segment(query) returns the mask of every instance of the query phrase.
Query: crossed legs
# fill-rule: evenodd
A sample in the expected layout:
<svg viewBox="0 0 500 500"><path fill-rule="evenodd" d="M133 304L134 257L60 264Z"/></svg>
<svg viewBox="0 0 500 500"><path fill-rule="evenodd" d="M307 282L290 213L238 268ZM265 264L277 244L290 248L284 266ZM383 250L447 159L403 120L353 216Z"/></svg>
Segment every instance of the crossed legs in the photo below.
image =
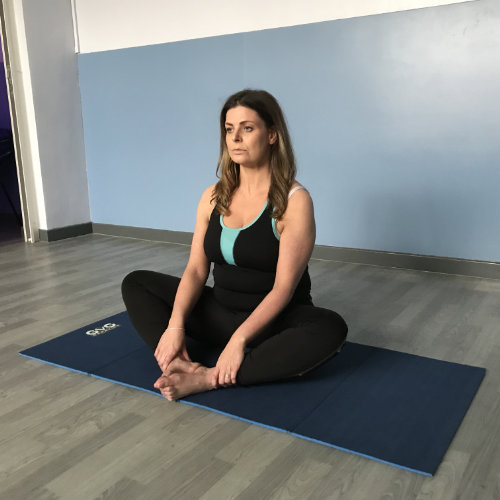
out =
<svg viewBox="0 0 500 500"><path fill-rule="evenodd" d="M288 306L250 346L251 350L246 354L237 376L237 384L250 385L286 379L302 375L318 366L338 352L344 343L348 328L343 320L336 312L306 304ZM151 271L134 271L125 278L122 285L123 298L133 325L153 352L168 323L180 278ZM186 335L222 347L226 344L235 330L248 316L250 312L230 311L215 301L211 287L205 287L201 296L186 324ZM176 358L155 385L168 400L180 399L186 395L213 389L212 380L213 368Z"/></svg>

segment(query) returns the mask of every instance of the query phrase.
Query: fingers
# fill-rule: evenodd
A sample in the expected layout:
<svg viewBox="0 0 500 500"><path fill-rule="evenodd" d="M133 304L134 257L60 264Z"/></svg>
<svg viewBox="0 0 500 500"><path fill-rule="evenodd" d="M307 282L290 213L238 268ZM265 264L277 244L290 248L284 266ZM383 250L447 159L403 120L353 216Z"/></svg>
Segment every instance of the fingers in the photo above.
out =
<svg viewBox="0 0 500 500"><path fill-rule="evenodd" d="M169 365L172 361L174 358L176 356L170 353L163 358L162 365L160 365L160 368L163 370L161 371L166 371Z"/></svg>
<svg viewBox="0 0 500 500"><path fill-rule="evenodd" d="M218 369L217 374L217 378L218 384L225 387L236 384L237 374L244 358L244 349L242 344L236 341L230 340L220 355L216 365Z"/></svg>
<svg viewBox="0 0 500 500"><path fill-rule="evenodd" d="M226 350L224 350L219 357L218 361L216 365L217 371L216 370L217 384L220 386L227 387L236 384L236 380L237 374L241 364L239 353L226 352Z"/></svg>
<svg viewBox="0 0 500 500"><path fill-rule="evenodd" d="M236 370L233 368L224 366L219 368L217 380L218 385L226 387L232 385L236 384Z"/></svg>
<svg viewBox="0 0 500 500"><path fill-rule="evenodd" d="M236 372L232 373L222 370L218 367L215 367L213 376L212 377L212 385L215 387L228 387L236 384Z"/></svg>
<svg viewBox="0 0 500 500"><path fill-rule="evenodd" d="M229 386L233 384L232 379L230 374L220 368L220 367L216 366L214 370L214 373L212 377L212 385L216 387L221 387L219 386L225 387Z"/></svg>
<svg viewBox="0 0 500 500"><path fill-rule="evenodd" d="M164 371L168 368L168 366L177 355L189 361L191 361L187 351L184 339L184 334L180 332L176 332L174 333L165 331L160 339L154 352L154 355L160 368Z"/></svg>
<svg viewBox="0 0 500 500"><path fill-rule="evenodd" d="M163 372L165 371L172 360L174 356L171 355L167 355L161 354L157 356L155 354L155 357L160 368Z"/></svg>
<svg viewBox="0 0 500 500"><path fill-rule="evenodd" d="M168 366L171 362L176 356L177 352L171 346L167 346L163 345L161 339L155 351L154 355L160 368L164 371L168 368Z"/></svg>
<svg viewBox="0 0 500 500"><path fill-rule="evenodd" d="M219 379L218 381L219 385L224 386L225 386L228 384L229 380L229 375L225 373L227 372L224 370L220 370L219 375Z"/></svg>

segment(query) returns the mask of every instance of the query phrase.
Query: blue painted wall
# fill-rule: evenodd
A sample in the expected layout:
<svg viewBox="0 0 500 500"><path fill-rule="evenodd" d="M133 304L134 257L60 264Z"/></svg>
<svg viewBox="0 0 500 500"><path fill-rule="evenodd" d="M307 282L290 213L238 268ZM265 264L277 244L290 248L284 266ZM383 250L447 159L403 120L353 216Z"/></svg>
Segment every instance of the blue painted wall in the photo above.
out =
<svg viewBox="0 0 500 500"><path fill-rule="evenodd" d="M218 147L218 112L226 96L246 86L268 89L281 101L289 122L299 163L299 180L309 188L315 202L318 231L317 244L482 260L500 261L500 140L500 3L495 0L482 1L390 14L90 54L79 55L80 76L92 221L103 223L185 231L193 231L197 200L206 186L214 181Z"/></svg>

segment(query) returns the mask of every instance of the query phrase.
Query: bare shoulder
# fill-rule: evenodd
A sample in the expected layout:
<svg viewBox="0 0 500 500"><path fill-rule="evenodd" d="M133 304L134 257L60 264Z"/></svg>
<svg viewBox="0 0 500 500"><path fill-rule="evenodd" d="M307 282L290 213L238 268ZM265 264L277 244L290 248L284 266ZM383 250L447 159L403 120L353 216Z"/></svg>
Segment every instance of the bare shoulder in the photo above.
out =
<svg viewBox="0 0 500 500"><path fill-rule="evenodd" d="M212 199L214 195L215 185L215 184L208 186L204 191L202 195L201 200L207 202L212 205L213 205Z"/></svg>
<svg viewBox="0 0 500 500"><path fill-rule="evenodd" d="M198 213L206 218L209 218L212 211L214 207L215 202L213 199L215 184L206 188L201 196L200 201L198 207Z"/></svg>
<svg viewBox="0 0 500 500"><path fill-rule="evenodd" d="M277 232L281 235L286 228L295 228L300 231L304 230L304 228L310 228L313 232L315 227L314 216L314 208L312 199L309 192L300 183L296 182L293 185L290 191L291 195L288 200L287 207L283 216L277 223Z"/></svg>
<svg viewBox="0 0 500 500"><path fill-rule="evenodd" d="M313 205L311 196L309 192L303 185L296 181L295 181L291 188L288 201L287 208L285 212L285 217L289 213L291 213L309 208L312 209Z"/></svg>

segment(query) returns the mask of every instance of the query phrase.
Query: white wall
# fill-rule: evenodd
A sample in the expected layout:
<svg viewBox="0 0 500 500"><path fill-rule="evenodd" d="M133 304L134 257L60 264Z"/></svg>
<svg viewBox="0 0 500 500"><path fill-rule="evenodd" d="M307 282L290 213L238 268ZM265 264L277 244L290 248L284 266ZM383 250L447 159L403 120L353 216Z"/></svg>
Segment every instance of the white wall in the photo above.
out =
<svg viewBox="0 0 500 500"><path fill-rule="evenodd" d="M38 146L39 167L43 192L38 198L43 200L44 208L40 210L39 229L51 229L89 222L90 216L87 174L85 160L81 106L78 78L77 57L74 51L74 36L71 4L70 0L23 0L22 5L33 102L33 116L30 122L32 129L36 128L36 135Z"/></svg>
<svg viewBox="0 0 500 500"><path fill-rule="evenodd" d="M73 0L77 28L75 30L77 52L86 53L164 43L168 42L311 23L345 18L362 16L448 4L459 3L470 0L274 0L253 0L249 2L238 2L233 0Z"/></svg>

